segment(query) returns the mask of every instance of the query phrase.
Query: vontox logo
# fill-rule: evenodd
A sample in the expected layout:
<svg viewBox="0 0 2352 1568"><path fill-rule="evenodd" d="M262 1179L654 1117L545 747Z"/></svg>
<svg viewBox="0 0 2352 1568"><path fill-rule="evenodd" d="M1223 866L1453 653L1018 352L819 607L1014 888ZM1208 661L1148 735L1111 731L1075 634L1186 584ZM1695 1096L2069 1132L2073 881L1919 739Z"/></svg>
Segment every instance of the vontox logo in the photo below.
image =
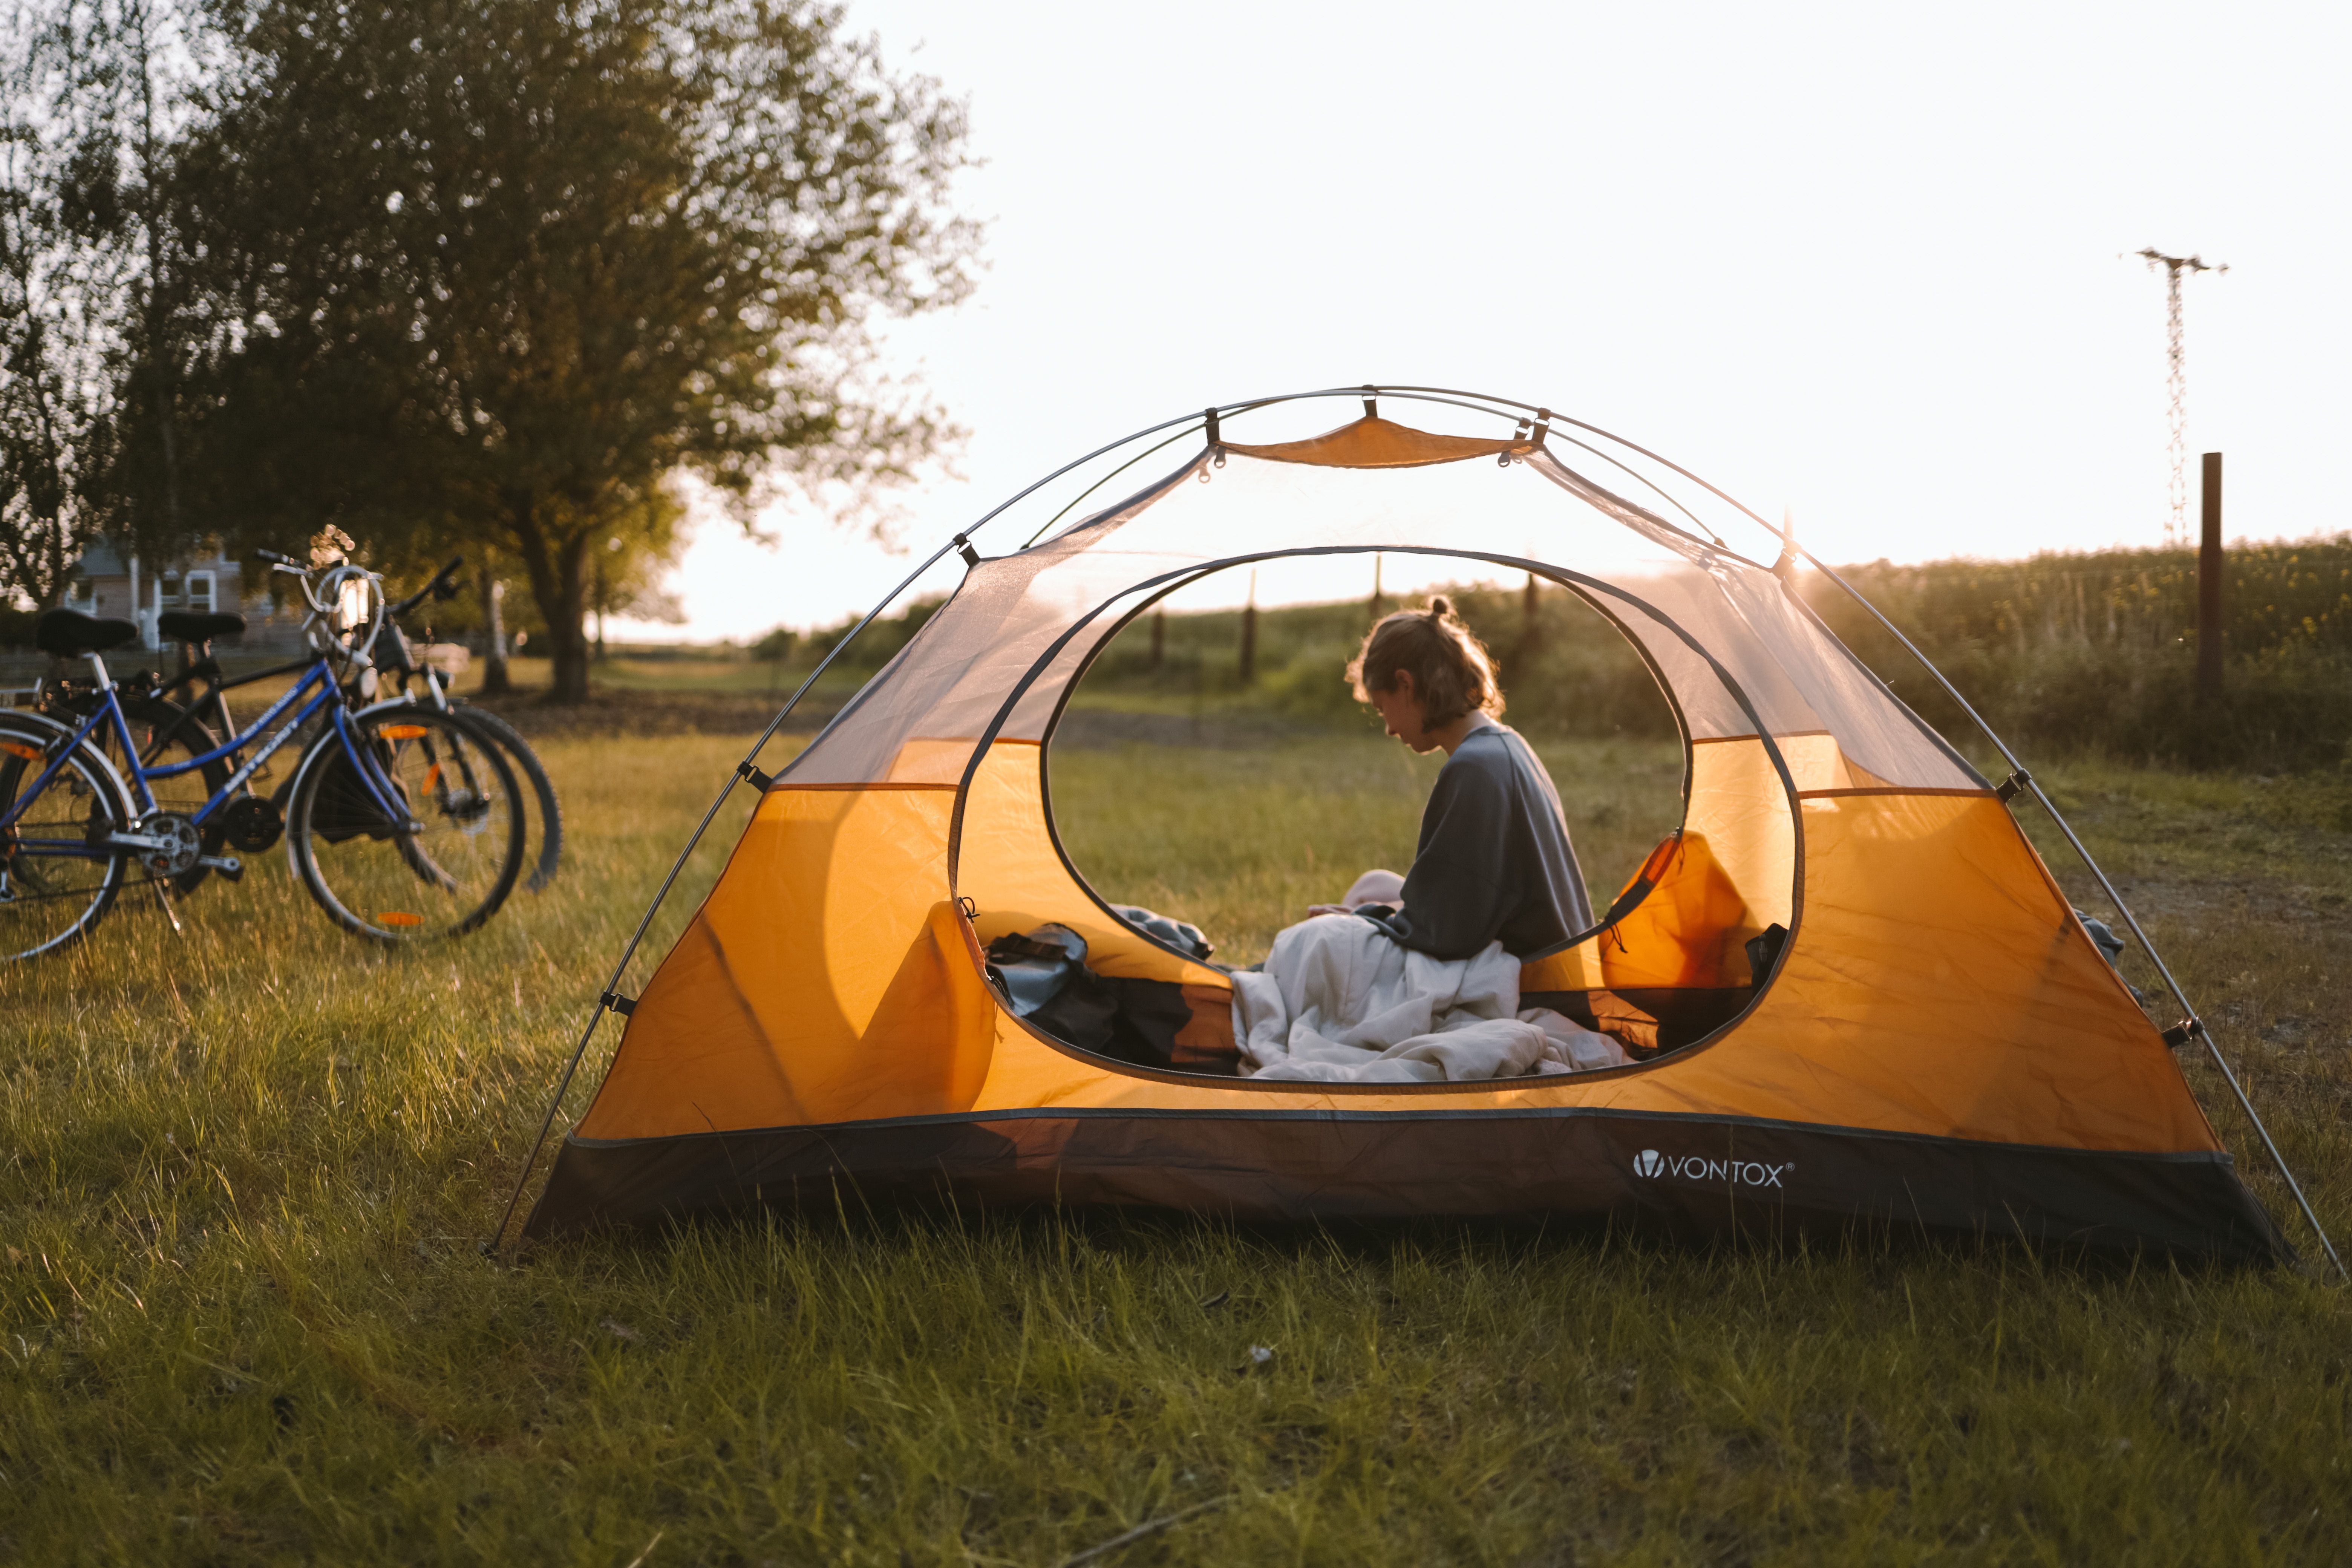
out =
<svg viewBox="0 0 2352 1568"><path fill-rule="evenodd" d="M1691 1156L1664 1155L1654 1149L1642 1151L1633 1161L1636 1174L1646 1179L1664 1177L1752 1187L1782 1187L1782 1176L1795 1169L1795 1163L1774 1164Z"/></svg>

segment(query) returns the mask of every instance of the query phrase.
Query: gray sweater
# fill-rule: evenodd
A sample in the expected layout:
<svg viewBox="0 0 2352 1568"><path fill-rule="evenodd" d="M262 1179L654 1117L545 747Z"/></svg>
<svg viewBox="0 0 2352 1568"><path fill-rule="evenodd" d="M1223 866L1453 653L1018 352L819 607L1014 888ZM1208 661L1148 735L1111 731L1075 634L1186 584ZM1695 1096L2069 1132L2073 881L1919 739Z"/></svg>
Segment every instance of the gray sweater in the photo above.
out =
<svg viewBox="0 0 2352 1568"><path fill-rule="evenodd" d="M1553 947L1593 924L1592 913L1555 785L1524 738L1507 727L1493 723L1472 731L1444 764L1423 814L1416 855L1405 882L1401 910L1386 911L1380 905L1362 912L1406 946L1444 960L1471 957L1496 939L1515 957Z"/></svg>

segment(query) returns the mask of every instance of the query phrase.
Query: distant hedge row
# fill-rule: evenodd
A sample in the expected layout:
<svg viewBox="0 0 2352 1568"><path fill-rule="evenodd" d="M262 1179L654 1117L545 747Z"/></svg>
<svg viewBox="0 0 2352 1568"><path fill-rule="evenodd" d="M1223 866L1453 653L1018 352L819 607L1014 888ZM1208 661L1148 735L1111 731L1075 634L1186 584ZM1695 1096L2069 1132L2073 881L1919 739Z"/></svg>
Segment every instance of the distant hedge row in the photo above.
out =
<svg viewBox="0 0 2352 1568"><path fill-rule="evenodd" d="M1843 571L1949 678L2004 738L2039 756L2097 753L2179 766L2278 770L2344 765L2352 738L2352 534L2301 543L2240 546L2228 552L2226 700L2208 705L2194 699L2195 556L2188 551L2111 551L2000 563L1956 561L1903 567L1876 563ZM1255 679L1240 679L1240 611L1168 616L1155 665L1149 616L1129 626L1087 678L1093 690L1269 710L1330 723L1370 723L1349 695L1341 671L1373 616L1374 605L1360 601L1263 611L1257 617ZM1465 587L1452 591L1465 617L1499 658L1513 723L1539 733L1672 735L1673 717L1646 668L1613 628L1565 592L1546 584L1531 602L1523 588ZM1939 686L1877 622L1825 578L1809 575L1803 592L1823 621L1931 723L1966 744L1970 726Z"/></svg>
<svg viewBox="0 0 2352 1568"><path fill-rule="evenodd" d="M1163 625L1160 661L1153 663L1151 616L1139 617L1098 659L1087 679L1089 689L1236 705L1328 723L1377 725L1352 698L1344 672L1376 614L1369 601L1262 610L1257 616L1255 679L1244 684L1240 672L1241 611L1169 615ZM1546 584L1531 603L1524 591L1470 586L1445 590L1499 661L1512 723L1547 735L1675 734L1674 718L1646 666L1612 626L1561 590Z"/></svg>
<svg viewBox="0 0 2352 1568"><path fill-rule="evenodd" d="M1900 567L1882 563L1842 569L1948 677L2005 738L2035 756L2101 754L2179 766L2283 770L2344 765L2352 738L2352 534L2299 543L2242 546L2228 552L2226 700L2206 705L2194 699L2196 558L2188 551L2110 551L2000 563L1953 561ZM1086 690L1128 702L1273 713L1326 725L1373 725L1350 696L1342 672L1375 616L1398 603L1357 601L1261 610L1256 618L1254 675L1243 679L1241 611L1170 614L1160 619L1156 659L1151 614L1133 621L1095 663ZM1532 597L1523 588L1473 585L1446 590L1500 661L1511 722L1536 733L1562 736L1673 735L1674 717L1645 666L1612 626L1564 590L1545 583ZM1977 750L1967 718L1879 623L1823 576L1808 574L1802 591L1821 618L1904 699L1965 750ZM844 672L872 672L905 646L942 601L928 597L873 624L843 656ZM800 640L791 657L810 664L849 629L848 622Z"/></svg>
<svg viewBox="0 0 2352 1568"><path fill-rule="evenodd" d="M2225 697L2219 704L2196 700L2196 558L2189 550L2044 554L2016 563L1949 562L1899 567L1878 562L1841 574L1904 630L2005 737L2041 754L2094 752L2180 766L2281 770L2344 765L2352 738L2352 534L2285 544L2241 545L2227 552L2224 568ZM1957 730L1967 722L1937 685L1874 619L1828 580L1809 578L1806 594L1826 623L1932 723Z"/></svg>

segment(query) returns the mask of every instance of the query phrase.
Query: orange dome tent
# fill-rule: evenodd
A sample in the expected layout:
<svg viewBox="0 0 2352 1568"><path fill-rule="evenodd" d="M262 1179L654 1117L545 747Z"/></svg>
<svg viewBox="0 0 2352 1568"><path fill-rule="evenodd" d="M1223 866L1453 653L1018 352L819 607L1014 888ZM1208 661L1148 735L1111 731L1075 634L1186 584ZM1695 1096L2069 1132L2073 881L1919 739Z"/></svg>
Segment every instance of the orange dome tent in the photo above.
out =
<svg viewBox="0 0 2352 1568"><path fill-rule="evenodd" d="M832 1204L842 1182L869 1200L1137 1205L1257 1219L1543 1214L1698 1234L1885 1224L2256 1260L2287 1254L2193 1098L2168 1042L2100 952L2009 810L2027 775L1989 781L1833 637L1777 572L1727 547L1693 508L1727 500L1639 447L1528 405L1412 388L1364 389L1365 417L1311 439L1249 446L1227 439L1226 421L1291 399L1228 406L1130 438L1197 433L1199 447L1143 490L988 560L960 534L965 577L904 649L773 779L743 765L762 798L716 887L634 1002L621 995L626 954L600 1007L626 1016L603 1084L567 1137L522 1234L534 1238L755 1204ZM1613 622L1651 667L1680 721L1687 756L1685 824L1599 928L1523 964L1521 990L1606 1027L1648 1027L1673 1047L1631 1066L1569 1076L1409 1085L1276 1082L1128 1065L1070 1046L1016 1017L989 981L983 944L1055 921L1082 934L1098 973L1175 982L1211 1033L1231 997L1226 972L1161 943L1110 909L1066 860L1052 825L1045 752L1076 681L1118 629L1165 595L1213 571L1283 556L1377 552L1462 558L1549 579ZM1508 435L1437 436L1380 417L1375 393L1499 415ZM1777 925L1788 933L1776 956L1750 941Z"/></svg>

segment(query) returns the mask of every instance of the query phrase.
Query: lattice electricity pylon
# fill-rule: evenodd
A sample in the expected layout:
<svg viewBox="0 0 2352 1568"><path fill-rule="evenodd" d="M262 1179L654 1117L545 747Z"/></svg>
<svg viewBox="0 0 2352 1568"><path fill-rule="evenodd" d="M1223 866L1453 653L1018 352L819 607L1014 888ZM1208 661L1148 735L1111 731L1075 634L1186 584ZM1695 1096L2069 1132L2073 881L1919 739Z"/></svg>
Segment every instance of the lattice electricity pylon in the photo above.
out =
<svg viewBox="0 0 2352 1568"><path fill-rule="evenodd" d="M2199 256L2174 257L2147 247L2138 253L2152 268L2162 267L2168 277L2169 439L2168 444L2170 510L2167 527L2167 545L2183 547L2189 537L2186 517L2188 506L2185 353L2181 283L2183 272L2228 271L2227 266L2205 264Z"/></svg>

